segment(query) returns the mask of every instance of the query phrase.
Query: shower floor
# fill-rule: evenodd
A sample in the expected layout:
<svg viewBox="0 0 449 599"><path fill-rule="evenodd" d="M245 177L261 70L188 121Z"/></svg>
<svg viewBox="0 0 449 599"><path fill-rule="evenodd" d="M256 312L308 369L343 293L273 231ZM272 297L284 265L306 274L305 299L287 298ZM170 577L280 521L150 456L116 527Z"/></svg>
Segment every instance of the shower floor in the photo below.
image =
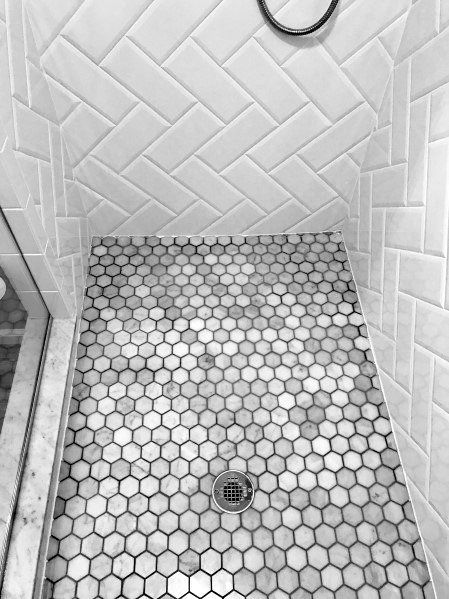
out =
<svg viewBox="0 0 449 599"><path fill-rule="evenodd" d="M185 238L107 238L94 240L75 379L50 547L44 597L57 599L174 598L329 599L415 598L434 597L421 545L342 240L339 232L311 235ZM214 477L228 468L247 472L255 484L254 504L242 514L220 513L210 496Z"/></svg>

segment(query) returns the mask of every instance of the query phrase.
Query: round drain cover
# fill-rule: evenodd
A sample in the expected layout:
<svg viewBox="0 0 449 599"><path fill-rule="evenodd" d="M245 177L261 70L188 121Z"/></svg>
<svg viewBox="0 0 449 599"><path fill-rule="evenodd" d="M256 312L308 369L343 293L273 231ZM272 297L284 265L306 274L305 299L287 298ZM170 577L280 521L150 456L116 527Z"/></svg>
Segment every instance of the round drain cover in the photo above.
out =
<svg viewBox="0 0 449 599"><path fill-rule="evenodd" d="M254 490L253 483L247 475L237 470L229 470L222 473L215 479L212 490L212 496L217 506L223 511L230 513L239 513L244 511L251 505L254 495Z"/></svg>

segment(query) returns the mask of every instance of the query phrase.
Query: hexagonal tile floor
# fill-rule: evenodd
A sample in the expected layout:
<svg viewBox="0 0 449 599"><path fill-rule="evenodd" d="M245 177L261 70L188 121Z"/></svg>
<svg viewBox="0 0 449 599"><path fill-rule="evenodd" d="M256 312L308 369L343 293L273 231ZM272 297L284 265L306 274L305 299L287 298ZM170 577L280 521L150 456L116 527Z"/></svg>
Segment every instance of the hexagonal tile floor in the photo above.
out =
<svg viewBox="0 0 449 599"><path fill-rule="evenodd" d="M94 240L70 415L50 547L45 596L56 599L175 598L327 599L420 598L434 595L373 361L345 250L339 232L310 235L186 238L108 238ZM221 513L210 497L214 477L228 468L249 472L256 486L254 504L242 514Z"/></svg>

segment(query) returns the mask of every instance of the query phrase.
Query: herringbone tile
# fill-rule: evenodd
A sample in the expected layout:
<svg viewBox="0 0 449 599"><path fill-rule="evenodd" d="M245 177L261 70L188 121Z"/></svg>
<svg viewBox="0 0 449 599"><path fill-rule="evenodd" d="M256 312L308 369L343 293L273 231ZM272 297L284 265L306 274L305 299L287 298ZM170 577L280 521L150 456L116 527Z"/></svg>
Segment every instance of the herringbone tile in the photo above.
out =
<svg viewBox="0 0 449 599"><path fill-rule="evenodd" d="M345 219L365 150L391 70L409 0L400 0L392 10L389 0L378 0L375 9L362 0L342 0L334 23L316 39L295 40L276 35L265 23L255 0L199 0L187 8L180 0L139 0L130 5L123 0L74 2L45 14L40 3L28 0L28 7L75 174L90 199L89 221L95 233L135 233L136 222L145 218L150 232L197 233L232 225L232 233L259 230L274 231L278 227L324 229L334 228ZM322 6L290 0L270 0L270 5L287 23L312 21Z"/></svg>
<svg viewBox="0 0 449 599"><path fill-rule="evenodd" d="M429 559L439 599L447 596L449 585L449 512L447 441L449 430L449 403L442 397L449 394L449 317L448 264L449 132L447 46L449 40L446 20L439 21L440 10L435 0L418 0L411 8L396 60L391 84L392 94L387 92L362 170L359 197L355 197L350 207L350 218L345 226L345 237L361 296L361 302L371 329L371 336L378 365L381 369L385 394L396 429L397 437L406 472L411 482L412 494L429 553Z"/></svg>

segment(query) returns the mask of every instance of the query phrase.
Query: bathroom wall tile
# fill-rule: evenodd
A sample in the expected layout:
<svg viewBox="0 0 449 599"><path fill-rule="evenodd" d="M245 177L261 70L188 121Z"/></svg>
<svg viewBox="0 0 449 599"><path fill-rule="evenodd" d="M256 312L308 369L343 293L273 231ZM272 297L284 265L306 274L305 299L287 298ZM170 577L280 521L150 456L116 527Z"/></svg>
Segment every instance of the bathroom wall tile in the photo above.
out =
<svg viewBox="0 0 449 599"><path fill-rule="evenodd" d="M185 234L189 234L193 233L198 234L211 225L221 214L203 201L198 201L181 213L177 219L171 221L161 229L164 235L174 235L178 230Z"/></svg>
<svg viewBox="0 0 449 599"><path fill-rule="evenodd" d="M397 327L396 344L395 367L395 380L409 392L411 389L411 383L413 352L414 330L410 323L414 323L415 311L415 302L411 299L401 294L398 296L397 313Z"/></svg>
<svg viewBox="0 0 449 599"><path fill-rule="evenodd" d="M370 338L373 340L373 347L377 364L379 365L379 368L386 372L390 377L393 376L394 368L394 342L388 337L378 330L373 327L369 327Z"/></svg>
<svg viewBox="0 0 449 599"><path fill-rule="evenodd" d="M263 168L268 171L279 165L280 163L296 153L299 149L318 136L329 127L330 123L326 117L316 108L312 104L308 104L288 121L275 129L275 130L249 151L249 155Z"/></svg>
<svg viewBox="0 0 449 599"><path fill-rule="evenodd" d="M237 161L222 173L224 178L235 186L244 195L259 205L265 212L269 212L271 208L276 208L285 202L291 196L288 192L272 180L266 181L265 172L253 161L246 156Z"/></svg>
<svg viewBox="0 0 449 599"><path fill-rule="evenodd" d="M158 196L160 203L173 213L179 213L194 202L196 196L172 179L161 169L144 157L140 157L129 166L124 172L124 176L129 183L127 188L123 181L121 188L122 192L116 204L131 214L133 206L129 201L129 190L135 189L137 197L134 203L136 207L144 207L148 197ZM112 199L108 187L102 192L101 186L104 185L100 171L97 179L99 186L97 190L107 200ZM115 187L115 179L122 183L123 179L111 174L110 185ZM86 186L89 179L89 173L86 173Z"/></svg>
<svg viewBox="0 0 449 599"><path fill-rule="evenodd" d="M385 373L381 371L380 376L383 391L387 400L387 404L392 418L406 431L408 431L410 426L410 413L411 399L409 394L396 383L395 383L393 379ZM378 360L379 351L375 349L376 360ZM382 364L382 356L379 361L379 365Z"/></svg>
<svg viewBox="0 0 449 599"><path fill-rule="evenodd" d="M445 260L437 257L430 256L409 252L401 252L400 258L399 275L399 290L404 292L411 296L419 298L440 306L442 305L442 292L443 278L445 266Z"/></svg>
<svg viewBox="0 0 449 599"><path fill-rule="evenodd" d="M370 270L370 286L373 290L381 292L382 288L384 255L384 230L385 212L381 209L372 209L371 241Z"/></svg>
<svg viewBox="0 0 449 599"><path fill-rule="evenodd" d="M114 127L112 123L97 112L84 104L79 104L71 113L65 121L63 125L63 133L70 149L70 159L75 166L89 153L90 149L96 146L107 134Z"/></svg>
<svg viewBox="0 0 449 599"><path fill-rule="evenodd" d="M5 92L0 101L0 117L10 136L3 142L0 156L2 175L2 192L7 194L6 198L2 197L1 204L23 252L28 256L34 278L48 282L54 296L51 303L55 313L68 315L75 308L72 283L74 273L63 276L63 257L58 254L56 231L58 219L66 217L72 206L65 194L66 186L65 176L72 176L65 167L63 155L66 151L49 92L48 84L42 68L28 20L28 16L22 2L8 2L8 18L11 22L11 34L2 45L2 58L4 62L1 83ZM77 231L78 240L73 244L86 262L88 249L81 249L78 226ZM86 213L78 208L78 219L85 219ZM17 285L22 287L20 270L17 270ZM11 81L17 88L16 92L10 88ZM61 244L72 242L61 237ZM14 95L12 112L10 92ZM30 295L30 307L34 304ZM16 282L12 272L12 280Z"/></svg>
<svg viewBox="0 0 449 599"><path fill-rule="evenodd" d="M311 211L316 210L327 203L336 196L335 192L301 160L295 156L285 161L278 167L272 171L273 178L289 192L292 197L297 197L301 204Z"/></svg>
<svg viewBox="0 0 449 599"><path fill-rule="evenodd" d="M391 58L386 51L378 38L374 38L374 40L354 56L349 58L342 66L342 70L349 75L352 80L357 82L357 86L374 110L378 112L384 95L385 85L389 78L392 68L392 62Z"/></svg>
<svg viewBox="0 0 449 599"><path fill-rule="evenodd" d="M412 54L430 40L437 34L438 0L419 0L413 3L408 16L407 23L407 27L402 38L397 54L397 60L401 61Z"/></svg>
<svg viewBox="0 0 449 599"><path fill-rule="evenodd" d="M263 17L258 7L249 3L244 5L237 0L223 0L217 7L201 24L192 36L204 48L211 54L218 63L222 63L228 58L244 43L249 40L252 35L264 22ZM276 10L286 3L286 0L275 0L270 8ZM237 13L239 18L234 18Z"/></svg>
<svg viewBox="0 0 449 599"><path fill-rule="evenodd" d="M389 166L384 169L375 170L373 174L373 205L377 207L402 206L406 204L405 189L405 184L407 173L405 165Z"/></svg>
<svg viewBox="0 0 449 599"><path fill-rule="evenodd" d="M344 154L322 170L321 170L319 174L324 181L330 185L337 193L341 198L351 198L353 194L359 178L359 165L356 163L351 150L350 155Z"/></svg>
<svg viewBox="0 0 449 599"><path fill-rule="evenodd" d="M439 406L449 414L449 362L446 361L439 358L435 358L433 390L434 390L433 399Z"/></svg>
<svg viewBox="0 0 449 599"><path fill-rule="evenodd" d="M223 172L223 177L217 178L215 171L194 156L193 158L183 163L174 173L175 178L193 193L207 202L219 212L225 213L239 202L245 194L258 203L264 204L272 201L275 207L281 204L288 194L281 191L283 198L279 198L279 188L273 194L273 184L267 191L265 178L262 174L263 183L265 187L259 191L257 184L257 174L254 174L250 161L243 158L235 163L228 169ZM248 175L244 178L245 189L240 192L226 181L233 182L233 173L244 168ZM239 183L243 182L241 178L236 176ZM269 198L264 198L265 193Z"/></svg>
<svg viewBox="0 0 449 599"><path fill-rule="evenodd" d="M417 446L403 430L400 426L394 426L395 434L398 445L398 449L403 459L403 465L407 475L416 486L421 493L425 493L429 467L429 461L428 457L419 446Z"/></svg>
<svg viewBox="0 0 449 599"><path fill-rule="evenodd" d="M252 202L248 200L240 203L220 219L215 222L204 230L205 235L225 234L230 230L240 230L241 233L247 228L252 226L266 216L265 212Z"/></svg>
<svg viewBox="0 0 449 599"><path fill-rule="evenodd" d="M446 591L449 586L449 576L444 572L439 563L433 554L428 547L424 545L425 550L430 572L431 572L432 581L434 586L436 597L439 599L444 599L444 594L446 594Z"/></svg>
<svg viewBox="0 0 449 599"><path fill-rule="evenodd" d="M192 4L179 4L176 0L162 1L158 0L151 3L141 19L137 21L128 34L130 38L142 48L159 64L163 62L187 37L207 16L219 3L219 0L200 0ZM172 18L174 14L178 15L176 19Z"/></svg>
<svg viewBox="0 0 449 599"><path fill-rule="evenodd" d="M162 117L142 104L138 104L119 124L115 126L112 130L100 143L93 151L92 155L96 156L100 161L108 165L116 172L120 172L141 153L145 150L166 131L169 125Z"/></svg>
<svg viewBox="0 0 449 599"><path fill-rule="evenodd" d="M107 13L103 14L99 5L93 0L84 1L80 8L64 29L64 37L70 41L76 48L81 48L97 65L111 48L111 40L121 36L138 17L148 5L147 0L138 0L132 4L132 8L125 0L110 0ZM97 18L103 23L101 28L97 27Z"/></svg>
<svg viewBox="0 0 449 599"><path fill-rule="evenodd" d="M367 288L360 286L358 290L363 308L363 312L367 323L379 330L381 326L381 316L382 298L381 294Z"/></svg>
<svg viewBox="0 0 449 599"><path fill-rule="evenodd" d="M374 12L359 2L341 2L332 24L304 46L276 36L257 5L230 0L198 0L193 8L176 5L177 19L172 18L174 2L140 0L130 9L120 0L113 0L113 10L89 0L79 5L79 0L54 10L40 10L35 0L27 0L39 49L59 119L66 119L79 103L88 108L73 115L83 119L90 134L73 139L72 166L85 185L84 195L99 203L110 201L108 197L88 193L89 188L98 191L95 169L91 174L83 163L95 156L121 179L126 179L127 169L142 168L142 154L164 168L171 183L177 183L187 197L192 189L173 171L196 154L212 168L201 181L201 198L215 209L214 189L222 187L222 171L248 154L257 164L268 188L278 186L271 171L311 144L302 158L344 201L331 203L332 215L323 220L320 204L312 209L319 212L316 217L305 212L302 230L326 222L335 224L345 219L380 101L390 78L391 60L396 52L410 0L401 0L392 11L383 0ZM185 155L164 157L156 140L167 126L165 140L177 138L188 121L186 114L195 105L197 115L211 113L225 126L212 143L207 135L197 135ZM322 7L311 2L298 14L294 1L271 0L270 8L287 21L313 21ZM279 203L270 206L246 193L246 171L235 169L232 182L245 200L254 201L277 223ZM174 214L173 231L179 211L175 199L167 204L162 185L151 192L145 182L146 204L156 201ZM115 126L108 135L95 136L89 120L101 129L103 116ZM293 187L293 199L301 201L301 188ZM134 233L135 217L129 214L129 234ZM151 229L150 211L141 207L141 216L148 216ZM140 123L138 106L145 117ZM118 216L113 199L110 208ZM92 205L88 213L98 216ZM126 231L125 221L120 223L121 231ZM226 211L217 210L217 220ZM352 23L366 23L357 29ZM111 218L111 227L119 221Z"/></svg>
<svg viewBox="0 0 449 599"><path fill-rule="evenodd" d="M394 339L396 332L396 325L398 298L397 295L399 256L398 252L390 250L386 250L384 256L384 270L382 316L382 331L387 334Z"/></svg>
<svg viewBox="0 0 449 599"><path fill-rule="evenodd" d="M426 197L427 163L428 149L427 143L429 132L429 119L430 111L429 98L427 97L414 102L411 106L410 111L409 140L408 173L407 190L407 205L420 206L424 205Z"/></svg>
<svg viewBox="0 0 449 599"><path fill-rule="evenodd" d="M449 143L447 140L434 142L429 145L429 167L427 189L427 199L425 229L425 239L424 246L426 252L440 256L445 256L447 251L448 230L447 223L449 210L448 206L449 192Z"/></svg>
<svg viewBox="0 0 449 599"><path fill-rule="evenodd" d="M324 231L333 230L341 230L344 222L341 218L345 203L342 199L337 197L318 211L308 216L306 212L301 207L300 214L300 218L292 227L291 223L294 222L298 215L298 204L293 200L289 203L292 208L292 220L289 225L287 221L283 226L287 231L294 232ZM272 231L276 230L274 222L273 225L267 217L267 225L266 229Z"/></svg>
<svg viewBox="0 0 449 599"><path fill-rule="evenodd" d="M17 125L17 149L23 152L48 161L50 160L49 133L48 126L48 122L33 111L19 102L13 102L15 118Z"/></svg>
<svg viewBox="0 0 449 599"><path fill-rule="evenodd" d="M132 107L137 102L131 95L123 90L104 70L100 69L79 51L67 42L63 42L61 38L56 41L46 56L45 68L52 77L64 85L68 85L69 90L76 89L76 93L92 107L115 122L121 119ZM115 62L118 70L125 60L127 62L129 77L133 77L133 55L125 55L121 53Z"/></svg>
<svg viewBox="0 0 449 599"><path fill-rule="evenodd" d="M393 74L393 101L392 124L392 135L391 158L393 164L406 162L408 155L409 118L410 110L409 100L410 96L410 61L405 61L395 66Z"/></svg>
<svg viewBox="0 0 449 599"><path fill-rule="evenodd" d="M368 136L374 123L374 111L365 105L355 110L343 119L339 120L335 126L300 151L300 156L315 169L320 169L330 163L335 156L343 153L350 149Z"/></svg>
<svg viewBox="0 0 449 599"><path fill-rule="evenodd" d="M245 234L255 234L272 233L279 231L283 232L290 231L300 232L300 224L307 230L329 230L335 216L332 212L326 211L325 215L318 212L314 213L313 218L322 219L312 224L308 224L306 217L309 213L304 208L301 204L294 200L290 200L278 208L276 212L262 219L255 225L245 230ZM336 212L341 216L341 206L336 206Z"/></svg>
<svg viewBox="0 0 449 599"><path fill-rule="evenodd" d="M225 70L265 108L277 122L281 123L296 113L308 102L307 96L301 94L297 86L282 71L267 52L255 41L251 41L246 44L224 64ZM302 63L301 77L305 75L307 64ZM292 76L291 69L286 71Z"/></svg>
<svg viewBox="0 0 449 599"><path fill-rule="evenodd" d="M90 187L99 194L123 209L131 213L145 204L145 193L141 191L136 187L131 185L94 159L90 157L84 161L78 172L79 181Z"/></svg>
<svg viewBox="0 0 449 599"><path fill-rule="evenodd" d="M432 412L431 458L429 498L431 503L446 523L449 524L449 494L447 482L449 474L449 415L435 406Z"/></svg>
<svg viewBox="0 0 449 599"><path fill-rule="evenodd" d="M214 138L198 152L198 156L216 171L220 171L230 165L234 160L242 155L275 128L275 123L267 113L257 106L252 106L228 125Z"/></svg>
<svg viewBox="0 0 449 599"><path fill-rule="evenodd" d="M164 134L159 137L145 153L154 162L164 170L170 172L190 158L194 153L197 150L223 128L223 124L210 111L203 107L195 106Z"/></svg>
<svg viewBox="0 0 449 599"><path fill-rule="evenodd" d="M352 85L351 80L343 75L339 66L323 48L318 47L314 53L296 54L284 64L284 69L300 86L312 100L315 105L333 122L345 116L353 109L362 103L363 99L359 91ZM326 85L327 92L323 95L323 85Z"/></svg>
<svg viewBox="0 0 449 599"><path fill-rule="evenodd" d="M431 306L423 302L419 301L417 304L416 315L416 322L415 337L416 341L429 350L447 360L449 359L449 347L447 343L447 339L449 334L449 313L445 310Z"/></svg>
<svg viewBox="0 0 449 599"><path fill-rule="evenodd" d="M249 96L240 89L232 78L211 59L209 55L191 41L185 44L165 62L165 69L179 81L197 98L203 103L219 118L228 124L238 115L251 103ZM198 65L195 69L190 68L192 64Z"/></svg>
<svg viewBox="0 0 449 599"><path fill-rule="evenodd" d="M449 85L445 85L440 87L431 94L431 108L430 131L430 140L433 141L437 139L441 139L449 135L449 112L447 108L449 99Z"/></svg>
<svg viewBox="0 0 449 599"><path fill-rule="evenodd" d="M398 202L395 208L384 208L384 223L379 216L375 224L386 238L383 259L378 257L379 243L373 245L375 225L372 221L371 273L367 292L361 295L361 302L371 309L370 294L379 291L379 279L386 276L387 286L381 290L389 332L389 353L385 347L385 339L373 328L370 332L376 360L392 361L396 386L385 387L387 403L390 395L396 405L399 389L410 390L410 377L413 382L412 387L410 429L406 426L407 403L404 394L399 405L406 409L393 409L392 416L401 427L400 449L407 474L420 486L421 495L411 483L412 497L427 547L431 553L430 564L437 573L434 577L438 597L445 597L449 588L448 527L438 515L437 511L447 519L448 494L439 482L447 479L447 461L441 444L446 437L448 344L449 272L447 268L447 155L448 115L446 98L449 75L445 60L448 29L434 17L438 15L433 0L417 0L409 13L399 52L395 62L392 93L393 108L391 142L382 119L372 140L380 136L381 145L371 142L362 170L378 180L386 169L385 160L392 169L403 168L408 175L394 185L386 185L376 198L382 207L387 197L390 202ZM350 229L351 241L361 236L367 224L359 217L358 203L355 198L349 212L353 215ZM392 264L388 264L388 248L402 248L398 288L394 290ZM366 285L366 275L354 267L357 284ZM412 340L414 359L408 359ZM424 468L424 455L428 455L429 466ZM416 302L416 327L414 311L409 307ZM387 94L385 101L388 107L390 100Z"/></svg>
<svg viewBox="0 0 449 599"><path fill-rule="evenodd" d="M423 244L423 232L424 210L420 208L390 208L386 210L385 229L385 243L386 247L416 251L421 251Z"/></svg>
<svg viewBox="0 0 449 599"><path fill-rule="evenodd" d="M417 517L420 524L425 546L431 553L430 566L434 560L438 566L447 575L449 571L449 528L430 505L416 487L411 483L409 485L411 497ZM440 588L436 587L437 595L438 599L442 598L448 589L446 587ZM439 575L437 581L442 582ZM432 570L433 577L435 581L435 578Z"/></svg>
<svg viewBox="0 0 449 599"><path fill-rule="evenodd" d="M433 366L434 360L432 355L415 345L413 361L413 384L411 414L411 423L410 432L413 439L423 450L427 455L429 452L429 444L431 424L431 410L433 387L433 376L434 370Z"/></svg>
<svg viewBox="0 0 449 599"><path fill-rule="evenodd" d="M449 50L449 31L445 30L441 35L437 36L428 44L424 48L419 50L412 58L411 83L411 95L412 99L419 97L426 93L432 91L441 85L448 82L448 78L446 66L444 58ZM429 64L433 65L431 69L427 68Z"/></svg>
<svg viewBox="0 0 449 599"><path fill-rule="evenodd" d="M391 23L409 8L409 3L405 0L395 3L393 11L390 3L385 0L382 0L376 4L376 7L361 3L355 2L345 11L341 14L342 26L340 29L333 29L324 41L325 46L335 55L340 62L346 59L362 47L366 38L372 38L384 28L386 23ZM345 23L353 25L346 30Z"/></svg>

